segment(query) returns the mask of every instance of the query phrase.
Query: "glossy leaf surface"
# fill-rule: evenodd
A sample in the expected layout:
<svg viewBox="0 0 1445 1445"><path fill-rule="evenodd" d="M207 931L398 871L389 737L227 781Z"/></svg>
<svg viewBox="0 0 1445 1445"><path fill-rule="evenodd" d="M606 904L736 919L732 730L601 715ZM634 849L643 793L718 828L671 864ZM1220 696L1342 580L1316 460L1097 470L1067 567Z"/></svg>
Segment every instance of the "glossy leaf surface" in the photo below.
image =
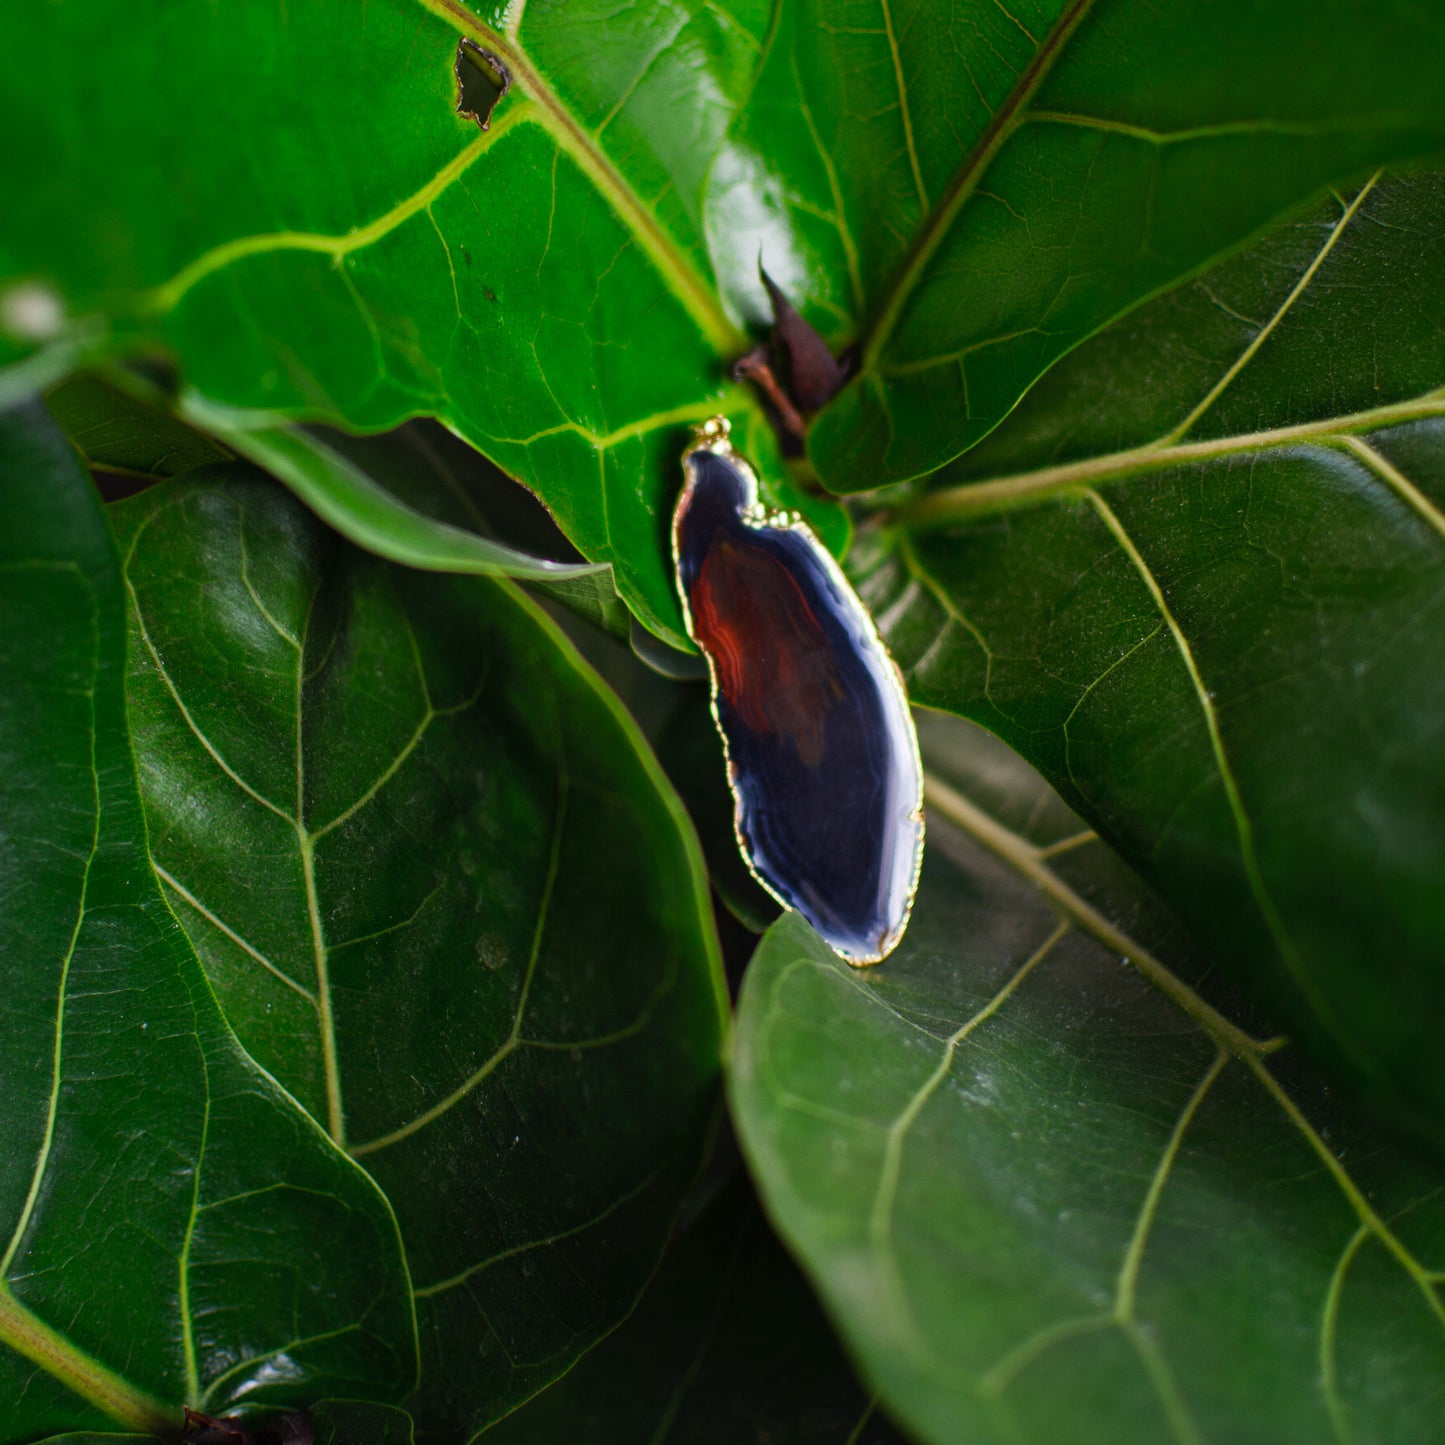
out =
<svg viewBox="0 0 1445 1445"><path fill-rule="evenodd" d="M126 732L124 693L125 614L120 574L97 499L65 440L37 407L6 414L0 428L0 602L6 686L0 717L0 762L8 779L0 822L0 952L6 960L0 1190L0 1436L9 1440L106 1423L175 1429L183 1402L219 1409L235 1400L282 1400L295 1391L393 1395L415 1379L414 1326L395 1220L373 1184L239 1048L151 871Z"/></svg>
<svg viewBox="0 0 1445 1445"><path fill-rule="evenodd" d="M1028 768L982 733L953 720L923 730L930 767L930 847L910 934L883 969L853 973L792 916L770 929L743 984L731 1092L743 1143L770 1212L836 1318L863 1371L904 1425L937 1445L1040 1445L1065 1439L1083 1445L1439 1441L1445 1397L1445 1205L1440 1171L1388 1146L1341 1107L1277 1040L1227 1002L1172 922Z"/></svg>
<svg viewBox="0 0 1445 1445"><path fill-rule="evenodd" d="M1445 928L1445 402L1445 178L1383 180L1321 210L1095 339L1044 380L1002 429L937 480L863 590L920 702L973 716L1019 748L1142 871L1228 966L1265 989L1280 1019L1372 1096L1388 1119L1445 1146L1445 1090L1436 1037Z"/></svg>
<svg viewBox="0 0 1445 1445"><path fill-rule="evenodd" d="M686 425L719 410L732 416L775 501L798 502L754 399L724 379L765 314L759 258L806 315L838 342L863 341L863 375L817 421L812 455L829 484L848 491L928 469L983 435L1049 363L1109 318L1217 256L1333 178L1445 145L1445 103L1428 59L1440 43L1439 17L1402 3L1223 5L1037 0L1014 13L996 5L684 3L615 9L597 2L468 8L457 0L375 0L361 25L344 8L252 6L239 18L196 5L89 3L10 12L0 33L14 66L9 129L30 134L15 176L27 197L0 232L0 270L31 290L25 330L9 304L13 352L49 305L56 331L101 314L120 343L144 339L173 349L190 384L212 401L375 430L419 413L439 415L541 494L588 559L614 563L622 596L660 637L682 641L666 564L665 525ZM459 33L501 59L513 82L484 130L457 112L453 63ZM64 95L74 122L34 125ZM825 540L844 540L836 513Z"/></svg>
<svg viewBox="0 0 1445 1445"><path fill-rule="evenodd" d="M849 218L871 212L853 249L889 255L879 288L868 290L858 378L817 421L810 453L828 485L848 492L926 474L978 441L1004 417L1041 371L1127 308L1203 267L1331 181L1445 148L1445 101L1432 60L1445 37L1445 18L1409 3L1323 5L1287 0L1262 9L1248 0L1203 5L1182 0L1044 0L1021 7L883 6L889 50L879 51L874 72L845 62L822 95L848 86L897 96L897 107L876 105L873 122L892 142L891 206L873 201L876 167L853 145L837 182ZM794 39L810 49L857 45L798 25Z"/></svg>
<svg viewBox="0 0 1445 1445"><path fill-rule="evenodd" d="M623 596L663 636L682 641L662 540L686 423L725 409L756 430L752 443L769 487L788 489L766 425L725 369L744 341L710 286L696 217L707 154L702 135L681 133L655 86L688 100L689 122L716 134L747 81L759 36L726 14L642 10L620 27L592 8L539 8L522 39L492 31L463 7L380 0L361 27L330 6L283 20L274 6L224 18L200 8L111 11L97 0L84 9L28 14L5 38L25 59L14 103L33 114L34 97L77 87L110 118L80 139L56 128L30 152L31 223L5 228L1 271L39 272L59 285L68 313L107 312L124 333L158 337L181 357L187 382L217 402L379 429L421 412L441 416L541 494L589 559L615 563ZM453 61L460 30L507 60L515 82L485 131L455 112ZM66 222L81 194L89 217L127 242L98 248ZM162 156L149 181L117 181L137 153ZM110 58L92 68L86 36L114 30ZM178 107L193 115L184 132L172 124ZM210 103L219 88L231 97L223 112ZM111 83L126 71L123 105Z"/></svg>
<svg viewBox="0 0 1445 1445"><path fill-rule="evenodd" d="M408 457L407 441L419 434L399 432L395 439L353 439L338 433L282 425L260 426L254 416L236 416L193 402L191 417L213 434L224 437L234 450L284 482L317 516L359 547L395 562L423 570L479 575L505 575L539 581L581 579L607 570L605 564L558 561L529 554L438 516L438 512L467 510L468 499L456 479L446 479L444 465L418 448ZM450 507L437 496L445 480L452 480ZM421 491L424 498L419 506L405 494ZM481 524L480 514L473 503L473 525Z"/></svg>
<svg viewBox="0 0 1445 1445"><path fill-rule="evenodd" d="M135 640L129 697L157 868L241 1039L371 1172L397 1209L418 1307L424 1366L414 1411L444 1437L480 1426L550 1381L629 1309L654 1263L698 1158L713 1102L720 1032L720 981L697 844L679 806L635 728L545 617L505 584L398 569L342 543L276 484L245 467L198 473L124 503L119 511Z"/></svg>
<svg viewBox="0 0 1445 1445"><path fill-rule="evenodd" d="M593 1445L735 1445L742 1440L765 1440L771 1445L903 1445L903 1437L882 1417L858 1383L806 1282L769 1229L749 1186L739 1177L718 1192L673 1246L634 1316L566 1377L487 1433L488 1445L569 1445L582 1438Z"/></svg>

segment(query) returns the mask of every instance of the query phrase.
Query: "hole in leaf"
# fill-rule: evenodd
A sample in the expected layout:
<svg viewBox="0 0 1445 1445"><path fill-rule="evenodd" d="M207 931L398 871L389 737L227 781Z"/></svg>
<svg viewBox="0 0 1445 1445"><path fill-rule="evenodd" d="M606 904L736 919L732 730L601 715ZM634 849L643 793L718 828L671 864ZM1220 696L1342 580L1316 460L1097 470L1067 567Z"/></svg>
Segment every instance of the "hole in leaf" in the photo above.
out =
<svg viewBox="0 0 1445 1445"><path fill-rule="evenodd" d="M498 57L482 49L470 39L462 38L458 44L454 67L457 84L456 110L459 115L475 120L482 130L487 130L494 109L511 87L511 74Z"/></svg>

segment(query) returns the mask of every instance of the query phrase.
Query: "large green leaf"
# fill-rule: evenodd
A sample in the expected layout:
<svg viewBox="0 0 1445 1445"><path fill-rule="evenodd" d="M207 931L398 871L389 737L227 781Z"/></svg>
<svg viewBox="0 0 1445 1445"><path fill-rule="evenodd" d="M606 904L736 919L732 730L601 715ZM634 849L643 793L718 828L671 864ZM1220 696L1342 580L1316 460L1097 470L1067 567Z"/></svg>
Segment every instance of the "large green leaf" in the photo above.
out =
<svg viewBox="0 0 1445 1445"><path fill-rule="evenodd" d="M628 638L631 617L616 592L607 564L585 564L534 498L473 449L436 424L416 421L381 436L355 436L323 427L291 425L255 412L238 414L189 396L182 404L190 421L182 419L162 389L134 371L111 368L106 374L75 374L48 394L45 403L112 500L156 480L241 455L271 470L321 517L362 548L423 570L520 577L618 638Z"/></svg>
<svg viewBox="0 0 1445 1445"><path fill-rule="evenodd" d="M859 1386L810 1289L761 1216L756 1199L743 1178L721 1187L674 1246L633 1317L556 1384L486 1433L486 1445L638 1445L731 1445L752 1440L774 1445L902 1445L902 1439Z"/></svg>
<svg viewBox="0 0 1445 1445"><path fill-rule="evenodd" d="M890 257L882 288L869 292L858 377L815 427L809 451L829 486L850 491L926 474L973 445L1004 417L1041 371L1123 310L1218 258L1296 203L1336 178L1445 148L1445 96L1434 60L1445 40L1445 15L1407 0L1318 3L1314 0L1214 0L1038 0L1021 8L929 6L880 6L894 65L867 71L852 54L830 71L822 102L835 114L843 109L830 92L897 95L897 105L882 121L908 166L894 165L895 199L876 216L874 156L847 145L836 202L849 219L874 209L856 249L866 255L869 229ZM814 36L798 27L808 49L857 46Z"/></svg>
<svg viewBox="0 0 1445 1445"><path fill-rule="evenodd" d="M742 1140L769 1209L837 1319L860 1365L899 1420L936 1445L1180 1445L1438 1442L1445 1439L1445 1176L1383 1142L1302 1069L1286 1046L1218 995L1216 981L1160 908L1024 763L965 723L937 721L923 733L930 766L930 848L909 934L880 969L851 972L791 914L770 929L743 984L731 1092Z"/></svg>
<svg viewBox="0 0 1445 1445"><path fill-rule="evenodd" d="M864 588L919 701L973 716L1020 749L1132 860L1230 967L1264 986L1275 1009L1321 1057L1351 1075L1396 1122L1445 1145L1445 1086L1436 1036L1445 926L1445 394L1445 176L1382 181L1309 217L1094 339L1042 382L1002 429L937 481Z"/></svg>
<svg viewBox="0 0 1445 1445"><path fill-rule="evenodd" d="M1341 174L1445 145L1445 100L1428 59L1441 38L1439 17L1404 3L1156 4L1140 0L1034 0L1015 14L993 3L688 1L618 10L600 0L467 7L459 0L372 0L363 24L341 6L250 5L237 17L198 3L92 1L9 10L0 33L13 64L8 128L31 137L14 166L28 203L9 212L0 242L0 273L21 278L0 309L18 336L109 317L117 343L157 342L175 351L192 386L215 402L381 429L417 412L441 416L542 496L589 559L614 563L622 596L660 637L683 641L664 537L686 424L723 410L738 419L771 495L798 503L755 401L723 380L761 313L758 258L836 339L863 341L863 375L818 422L812 454L830 485L848 490L927 470L980 437L1054 359L1117 313L1207 262ZM485 129L457 113L453 61L459 33L500 59L512 81ZM814 506L841 546L839 516Z"/></svg>
<svg viewBox="0 0 1445 1445"><path fill-rule="evenodd" d="M743 421L768 485L795 504L766 424L724 369L745 343L711 288L696 215L711 146L749 77L758 40L742 23L698 4L692 13L646 8L617 26L591 5L530 16L525 41L491 29L459 5L433 14L417 0L377 0L360 25L345 7L249 7L239 16L158 0L141 7L93 3L5 18L4 42L20 60L9 97L30 126L67 96L70 109L25 151L26 220L8 220L0 241L0 273L38 273L57 286L71 315L105 312L125 336L156 337L178 353L191 386L216 401L378 429L420 412L443 417L544 496L571 537L593 561L613 562L626 599L661 634L684 644L660 520L680 479L677 464L688 425L722 409ZM514 83L485 132L457 113L453 63L460 28L508 59ZM104 61L87 40L100 30L113 35Z"/></svg>
<svg viewBox="0 0 1445 1445"><path fill-rule="evenodd" d="M407 1389L416 1374L414 1323L394 1218L372 1183L239 1048L151 871L127 738L124 692L125 612L119 571L96 497L63 436L37 408L9 412L0 423L0 750L0 953L6 961L3 1040L0 1044L0 1436L9 1441L70 1428L177 1428L183 1401L206 1408L334 1390L385 1396Z"/></svg>
<svg viewBox="0 0 1445 1445"><path fill-rule="evenodd" d="M679 805L632 723L549 622L508 583L410 572L351 548L266 477L242 467L211 469L153 489L118 508L135 637L129 699L156 866L241 1039L373 1174L397 1209L422 1328L423 1372L413 1411L448 1439L495 1418L554 1378L629 1309L657 1257L697 1162L713 1103L723 999L699 849Z"/></svg>

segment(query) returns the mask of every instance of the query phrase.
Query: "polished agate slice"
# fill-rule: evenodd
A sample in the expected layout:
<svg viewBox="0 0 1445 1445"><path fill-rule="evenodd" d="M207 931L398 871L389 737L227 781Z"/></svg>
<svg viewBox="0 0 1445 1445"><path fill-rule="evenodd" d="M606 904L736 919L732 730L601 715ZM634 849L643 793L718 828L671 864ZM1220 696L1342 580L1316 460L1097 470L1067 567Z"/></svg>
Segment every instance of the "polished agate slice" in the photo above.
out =
<svg viewBox="0 0 1445 1445"><path fill-rule="evenodd" d="M673 519L674 558L687 629L706 656L712 679L712 707L723 741L740 848L758 881L786 907L797 910L841 957L860 965L880 961L896 946L906 926L916 886L923 846L922 775L917 742L900 674L867 612L830 554L800 516L765 513L758 501L756 477L748 463L730 447L726 420L716 417L697 430L697 443L683 458L685 482Z"/></svg>

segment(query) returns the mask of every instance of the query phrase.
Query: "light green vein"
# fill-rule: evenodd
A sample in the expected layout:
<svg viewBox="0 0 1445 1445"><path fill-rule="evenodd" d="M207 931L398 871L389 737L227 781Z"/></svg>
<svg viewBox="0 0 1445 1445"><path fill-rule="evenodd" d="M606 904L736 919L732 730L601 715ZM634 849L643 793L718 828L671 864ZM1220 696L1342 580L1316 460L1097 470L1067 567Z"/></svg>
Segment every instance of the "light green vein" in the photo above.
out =
<svg viewBox="0 0 1445 1445"><path fill-rule="evenodd" d="M526 105L510 105L487 132L482 133L417 190L377 218L340 235L287 230L235 238L222 243L199 255L169 280L143 295L143 310L160 315L173 309L196 285L214 273L246 257L290 250L327 254L337 260L376 243L426 208L461 176L478 157L516 125L532 118Z"/></svg>
<svg viewBox="0 0 1445 1445"><path fill-rule="evenodd" d="M137 1431L169 1437L175 1432L176 1412L76 1348L74 1344L20 1303L4 1286L0 1284L0 1341L112 1418Z"/></svg>
<svg viewBox="0 0 1445 1445"><path fill-rule="evenodd" d="M89 738L92 824L90 845L81 878L75 917L61 967L57 990L50 1084L44 1128L28 1191L15 1227L0 1263L0 1290L6 1286L11 1265L29 1227L53 1145L63 1074L64 1024L70 972L77 944L84 921L90 876L99 846L100 805L96 756L96 730L93 690L87 690L90 713L90 733Z"/></svg>
<svg viewBox="0 0 1445 1445"><path fill-rule="evenodd" d="M1186 1134L1206 1096L1229 1060L1229 1055L1221 1049L1181 1110L1149 1185L1127 1250L1117 1278L1114 1317L1121 1323L1135 1318L1138 1277L1148 1237L1157 1215L1160 1200Z"/></svg>
<svg viewBox="0 0 1445 1445"><path fill-rule="evenodd" d="M1202 1438L1188 1410L1174 1375L1153 1337L1136 1321L1136 1299L1138 1275L1160 1202L1186 1134L1206 1096L1231 1057L1221 1048L1178 1115L1146 1190L1116 1281L1114 1306L1109 1313L1064 1319L1037 1331L1016 1345L981 1377L980 1389L985 1398L1000 1399L1023 1370L1056 1346L1088 1333L1116 1327L1135 1351L1156 1394L1174 1439L1181 1445L1200 1445Z"/></svg>
<svg viewBox="0 0 1445 1445"><path fill-rule="evenodd" d="M906 1139L923 1110L948 1075L960 1045L982 1024L993 1017L1036 967L1043 961L1071 928L1069 921L1061 921L1039 947L1018 967L995 995L946 1039L938 1063L888 1127L869 1222L870 1247L897 1322L907 1332L916 1346L924 1342L912 1319L894 1247L893 1222Z"/></svg>
<svg viewBox="0 0 1445 1445"><path fill-rule="evenodd" d="M158 862L152 859L152 866L162 881L203 918L284 984L296 992L314 1007L316 1003L315 996L274 964L240 934L226 923Z"/></svg>
<svg viewBox="0 0 1445 1445"><path fill-rule="evenodd" d="M1070 930L1071 924L1065 921L1058 924L1046 939L1016 970L992 998L945 1040L942 1053L935 1067L888 1128L883 1158L870 1216L870 1236L876 1249L883 1247L890 1239L905 1142L919 1115L950 1072L958 1048L972 1032L995 1014L1035 968Z"/></svg>
<svg viewBox="0 0 1445 1445"><path fill-rule="evenodd" d="M1167 469L1255 452L1312 443L1335 444L1348 436L1418 420L1445 416L1445 391L1432 391L1416 398L1322 420L1193 442L1164 445L1156 443L1078 461L941 489L900 511L900 521L925 526L937 525L953 519L1068 495L1079 495L1088 487Z"/></svg>
<svg viewBox="0 0 1445 1445"><path fill-rule="evenodd" d="M1281 958L1318 1017L1338 1043L1368 1074L1373 1064L1341 1022L1306 967L1264 879L1257 852L1253 826L1223 740L1217 709L1201 674L1193 649L1152 571L1117 515L1097 492L1089 491L1086 497L1129 560L1168 627L1195 694L1206 729L1214 761L1230 811L1248 884Z"/></svg>
<svg viewBox="0 0 1445 1445"><path fill-rule="evenodd" d="M1180 423L1160 441L1160 445L1167 445L1177 441L1190 431L1249 363L1312 282L1319 269L1348 227L1379 178L1378 172L1360 190L1343 212L1327 238L1288 295L1270 319L1259 331L1215 385Z"/></svg>
<svg viewBox="0 0 1445 1445"><path fill-rule="evenodd" d="M1372 1236L1367 1226L1361 1224L1342 1252L1331 1275L1322 1316L1319 1344L1319 1360L1322 1391L1335 1435L1341 1445L1353 1445L1354 1433L1349 1423L1347 1409L1340 1391L1336 1350L1339 1314L1345 1280L1351 1265L1360 1248Z"/></svg>
<svg viewBox="0 0 1445 1445"><path fill-rule="evenodd" d="M397 1129L351 1148L352 1157L359 1158L392 1146L419 1132L446 1114L471 1093L523 1044L521 1033L530 992L538 965L548 915L559 871L568 792L568 779L564 770L560 775L547 872L539 904L530 953L511 1027L504 1041L475 1071L445 1097Z"/></svg>
<svg viewBox="0 0 1445 1445"><path fill-rule="evenodd" d="M512 75L514 87L536 106L531 118L540 123L592 183L652 261L662 280L687 310L708 342L720 355L738 355L747 345L745 336L726 318L709 283L683 254L649 207L645 205L596 140L567 108L524 51L514 30L499 32L482 22L461 0L417 0L421 6L498 56Z"/></svg>
<svg viewBox="0 0 1445 1445"><path fill-rule="evenodd" d="M1358 436L1345 436L1338 439L1337 445L1358 459L1420 515L1422 519L1440 535L1445 538L1445 514L1392 463L1381 453Z"/></svg>
<svg viewBox="0 0 1445 1445"><path fill-rule="evenodd" d="M200 1193L208 1143L212 1104L209 1064L203 1044L197 1051L201 1065L204 1090L200 1140L192 1170L191 1197L178 1262L178 1307L185 1374L185 1398L189 1403L200 1399L199 1374L190 1293L190 1259L196 1224L200 1213Z"/></svg>
<svg viewBox="0 0 1445 1445"><path fill-rule="evenodd" d="M1022 119L1028 122L1067 126L1127 136L1160 147L1200 140L1257 135L1274 135L1311 138L1339 134L1355 134L1363 127L1395 123L1408 124L1410 118L1404 114L1394 117L1377 113L1333 118L1327 122L1279 120L1267 117L1209 124L1172 131L1161 131L1104 117L1072 112L1031 109Z"/></svg>
<svg viewBox="0 0 1445 1445"><path fill-rule="evenodd" d="M907 86L897 39L894 30L889 0L877 0L880 6L893 67L906 148L921 209L925 216L931 206L920 166L911 119Z"/></svg>
<svg viewBox="0 0 1445 1445"><path fill-rule="evenodd" d="M935 208L927 216L881 306L864 341L861 371L871 373L916 283L1000 149L1021 120L1024 107L1042 83L1067 42L1090 9L1092 0L1072 0L1038 49L960 167Z"/></svg>
<svg viewBox="0 0 1445 1445"><path fill-rule="evenodd" d="M650 1189L662 1175L664 1169L660 1166L649 1172L644 1179L611 1202L594 1216L548 1235L507 1248L447 1278L413 1290L414 1299L430 1298L459 1287L479 1274L503 1262L579 1236L598 1226Z"/></svg>

